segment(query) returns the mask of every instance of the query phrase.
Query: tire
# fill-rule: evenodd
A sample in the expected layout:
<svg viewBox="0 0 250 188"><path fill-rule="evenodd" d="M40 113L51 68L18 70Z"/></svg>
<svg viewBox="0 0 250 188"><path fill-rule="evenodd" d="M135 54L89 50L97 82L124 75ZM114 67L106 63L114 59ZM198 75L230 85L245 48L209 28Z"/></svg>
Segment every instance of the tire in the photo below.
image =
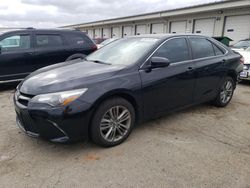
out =
<svg viewBox="0 0 250 188"><path fill-rule="evenodd" d="M82 54L74 54L70 56L65 60L66 62L69 61L78 59L82 59L80 60L85 59L86 55Z"/></svg>
<svg viewBox="0 0 250 188"><path fill-rule="evenodd" d="M96 111L93 116L91 125L90 130L91 138L94 143L100 146L106 147L110 147L118 145L125 141L130 134L132 130L135 123L135 112L134 108L131 103L124 99L119 97L115 97L117 98L112 98L105 101L100 105Z"/></svg>
<svg viewBox="0 0 250 188"><path fill-rule="evenodd" d="M223 107L227 106L230 102L233 96L236 84L236 83L233 79L232 77L226 77L222 84L221 84L218 94L216 98L213 102L214 105L218 107Z"/></svg>

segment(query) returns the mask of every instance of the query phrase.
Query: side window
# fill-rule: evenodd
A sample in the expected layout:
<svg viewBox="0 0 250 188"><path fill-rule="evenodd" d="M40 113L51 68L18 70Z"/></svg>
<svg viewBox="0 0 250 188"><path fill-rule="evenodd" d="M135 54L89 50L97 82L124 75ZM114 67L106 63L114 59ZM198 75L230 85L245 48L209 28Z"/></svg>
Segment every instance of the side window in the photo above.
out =
<svg viewBox="0 0 250 188"><path fill-rule="evenodd" d="M224 53L220 48L213 44L214 49L216 57L218 55L223 55Z"/></svg>
<svg viewBox="0 0 250 188"><path fill-rule="evenodd" d="M168 41L164 44L157 50L153 56L156 57L164 57L169 59L171 63L172 63L189 60L189 51L186 39L182 38L175 38L177 39L172 39Z"/></svg>
<svg viewBox="0 0 250 188"><path fill-rule="evenodd" d="M194 59L203 58L208 57L215 56L214 47L213 49L213 44L211 42L204 38L196 38L192 37L189 39L190 41L193 53Z"/></svg>
<svg viewBox="0 0 250 188"><path fill-rule="evenodd" d="M42 34L40 35L36 35L36 45L38 48L55 47L59 47L63 45L63 41L61 36L59 35L46 35Z"/></svg>
<svg viewBox="0 0 250 188"><path fill-rule="evenodd" d="M30 45L31 43L30 39L30 35L13 35L15 36L10 36L0 41L0 45L2 49L2 52L14 51L21 50L30 49Z"/></svg>
<svg viewBox="0 0 250 188"><path fill-rule="evenodd" d="M68 41L69 44L72 45L83 45L85 42L84 38L81 36L76 34L72 34L67 37Z"/></svg>

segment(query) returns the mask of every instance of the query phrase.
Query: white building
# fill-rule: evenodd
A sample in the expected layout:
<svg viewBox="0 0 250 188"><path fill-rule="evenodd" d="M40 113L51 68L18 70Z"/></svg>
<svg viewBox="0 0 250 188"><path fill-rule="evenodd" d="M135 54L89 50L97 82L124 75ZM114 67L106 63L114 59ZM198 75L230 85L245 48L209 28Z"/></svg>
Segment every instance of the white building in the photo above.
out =
<svg viewBox="0 0 250 188"><path fill-rule="evenodd" d="M161 33L193 33L210 36L227 36L234 40L233 43L246 38L250 38L250 0L232 0L228 1L225 1L177 9L163 11L126 17L79 24L66 26L63 28L77 28L87 33L92 38L124 37L133 35Z"/></svg>

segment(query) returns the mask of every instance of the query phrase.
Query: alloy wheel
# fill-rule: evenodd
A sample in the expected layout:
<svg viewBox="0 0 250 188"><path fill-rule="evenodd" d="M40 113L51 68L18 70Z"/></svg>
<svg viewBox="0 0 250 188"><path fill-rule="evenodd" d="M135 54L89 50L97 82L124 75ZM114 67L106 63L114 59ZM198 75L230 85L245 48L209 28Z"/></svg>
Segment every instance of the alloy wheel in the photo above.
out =
<svg viewBox="0 0 250 188"><path fill-rule="evenodd" d="M229 102L233 94L233 83L229 80L227 80L222 87L220 94L220 98L222 103L225 104Z"/></svg>
<svg viewBox="0 0 250 188"><path fill-rule="evenodd" d="M111 142L116 142L122 139L128 132L131 126L131 114L129 110L126 107L122 106L115 106L111 108L110 108L103 116L100 123L100 129L101 135L106 141Z"/></svg>

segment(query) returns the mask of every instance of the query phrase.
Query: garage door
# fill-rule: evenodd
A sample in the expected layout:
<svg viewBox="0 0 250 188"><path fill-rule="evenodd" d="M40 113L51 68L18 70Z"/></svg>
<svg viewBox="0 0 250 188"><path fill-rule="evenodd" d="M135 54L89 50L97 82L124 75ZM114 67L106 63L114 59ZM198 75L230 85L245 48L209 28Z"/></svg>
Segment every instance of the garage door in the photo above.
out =
<svg viewBox="0 0 250 188"><path fill-rule="evenodd" d="M123 29L123 37L129 36L133 35L133 30L132 26L124 26Z"/></svg>
<svg viewBox="0 0 250 188"><path fill-rule="evenodd" d="M103 38L110 38L111 37L110 30L109 28L104 28L103 31Z"/></svg>
<svg viewBox="0 0 250 188"><path fill-rule="evenodd" d="M136 28L136 35L139 35L146 34L146 25L137 25Z"/></svg>
<svg viewBox="0 0 250 188"><path fill-rule="evenodd" d="M99 28L94 30L95 38L101 38L102 37L101 34L101 29Z"/></svg>
<svg viewBox="0 0 250 188"><path fill-rule="evenodd" d="M224 32L224 36L226 36L234 40L232 43L233 44L243 39L250 38L250 15L243 15L241 16L232 16L226 17L226 20Z"/></svg>
<svg viewBox="0 0 250 188"><path fill-rule="evenodd" d="M156 24L152 24L151 33L154 34L159 34L164 33L164 24L162 23L154 23Z"/></svg>
<svg viewBox="0 0 250 188"><path fill-rule="evenodd" d="M112 30L112 38L119 38L120 36L120 28L118 27L113 27Z"/></svg>
<svg viewBox="0 0 250 188"><path fill-rule="evenodd" d="M88 29L87 32L88 36L92 39L94 38L94 33L92 29Z"/></svg>
<svg viewBox="0 0 250 188"><path fill-rule="evenodd" d="M194 32L195 34L199 34L211 37L214 35L215 19L213 18L211 19L199 19L194 21Z"/></svg>
<svg viewBox="0 0 250 188"><path fill-rule="evenodd" d="M176 34L182 33L186 33L187 21L177 21L175 22L171 22L170 25L170 33L175 33L173 34L177 33Z"/></svg>

